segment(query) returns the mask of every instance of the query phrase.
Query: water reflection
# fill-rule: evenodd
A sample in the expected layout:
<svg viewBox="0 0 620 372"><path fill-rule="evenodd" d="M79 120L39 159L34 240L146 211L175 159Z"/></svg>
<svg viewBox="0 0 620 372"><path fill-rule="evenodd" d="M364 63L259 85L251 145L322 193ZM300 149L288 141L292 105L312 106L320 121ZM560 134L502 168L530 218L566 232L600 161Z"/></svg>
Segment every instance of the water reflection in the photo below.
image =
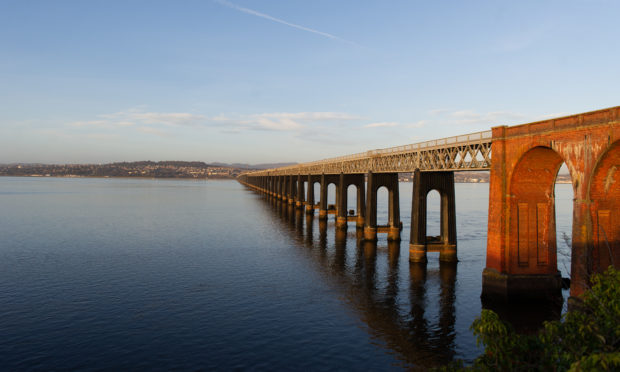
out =
<svg viewBox="0 0 620 372"><path fill-rule="evenodd" d="M514 329L519 333L526 334L532 334L537 332L542 328L544 321L559 320L563 311L564 299L561 294L536 302L520 302L516 301L508 302L496 302L483 299L482 304L483 309L488 309L497 313L501 319L511 324Z"/></svg>
<svg viewBox="0 0 620 372"><path fill-rule="evenodd" d="M424 369L449 362L455 354L455 323L456 319L455 300L456 263L442 263L438 269L429 270L426 265L408 263L407 257L401 257L401 242L387 242L379 243L362 240L362 232L351 225L348 230L335 229L333 220L320 220L273 198L266 198L274 208L279 219L294 241L298 242L321 272L325 273L324 278L341 291L341 297L353 309L377 343L403 362L402 366L411 369ZM409 272L400 272L408 266Z"/></svg>

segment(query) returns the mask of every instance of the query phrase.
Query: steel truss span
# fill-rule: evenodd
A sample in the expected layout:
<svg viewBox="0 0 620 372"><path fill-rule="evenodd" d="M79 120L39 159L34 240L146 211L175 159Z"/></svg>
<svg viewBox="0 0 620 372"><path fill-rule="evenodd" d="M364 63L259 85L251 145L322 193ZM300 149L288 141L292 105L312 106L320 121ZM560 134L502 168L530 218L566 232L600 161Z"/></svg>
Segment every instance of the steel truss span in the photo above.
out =
<svg viewBox="0 0 620 372"><path fill-rule="evenodd" d="M284 167L246 173L247 176L260 176L305 175L336 174L362 174L370 171L376 173L414 172L417 168L421 171L461 171L488 170L491 166L491 147L492 131L485 131L470 134L451 137L418 143L383 149L370 150L365 152Z"/></svg>

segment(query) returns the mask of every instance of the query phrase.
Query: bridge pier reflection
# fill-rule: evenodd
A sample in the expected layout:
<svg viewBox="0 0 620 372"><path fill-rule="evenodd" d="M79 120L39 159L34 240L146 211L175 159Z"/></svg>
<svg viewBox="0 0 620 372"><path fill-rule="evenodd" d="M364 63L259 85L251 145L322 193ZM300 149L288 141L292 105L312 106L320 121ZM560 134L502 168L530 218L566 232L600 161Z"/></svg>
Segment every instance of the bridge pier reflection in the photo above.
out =
<svg viewBox="0 0 620 372"><path fill-rule="evenodd" d="M342 299L368 328L371 337L378 337L388 349L393 350L406 368L425 368L442 365L450 361L454 352L454 308L455 264L445 267L443 262L438 270L430 271L431 277L441 279L427 281L427 267L423 265L400 260L400 241L393 240L378 246L376 241L363 239L363 231L357 229L350 232L345 229L333 229L333 242L328 234L328 220L317 219L281 200L267 196L264 200L274 211L284 230L297 242L314 254L306 255L310 261L318 267L325 280L342 292ZM439 317L429 320L429 308L439 311ZM427 293L429 285L432 293L438 293L438 297L429 299ZM403 264L409 267L409 276L401 274ZM318 241L314 236L318 228ZM439 285L439 290L433 288Z"/></svg>

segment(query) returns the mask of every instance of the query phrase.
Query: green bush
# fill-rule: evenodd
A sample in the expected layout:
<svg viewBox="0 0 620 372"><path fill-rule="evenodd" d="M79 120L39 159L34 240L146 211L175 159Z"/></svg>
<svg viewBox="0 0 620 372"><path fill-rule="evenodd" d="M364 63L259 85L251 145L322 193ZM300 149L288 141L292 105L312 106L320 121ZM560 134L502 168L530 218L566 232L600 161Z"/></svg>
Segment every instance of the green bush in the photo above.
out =
<svg viewBox="0 0 620 372"><path fill-rule="evenodd" d="M561 321L545 322L543 329L537 335L520 335L515 333L511 326L500 320L498 315L489 310L483 310L480 317L475 320L470 328L477 338L477 343L485 346L485 352L475 360L472 366L464 367L460 360L440 369L446 371L466 370L483 371L587 371L620 370L620 271L610 266L606 272L592 276L592 287L575 303L575 308L565 314Z"/></svg>

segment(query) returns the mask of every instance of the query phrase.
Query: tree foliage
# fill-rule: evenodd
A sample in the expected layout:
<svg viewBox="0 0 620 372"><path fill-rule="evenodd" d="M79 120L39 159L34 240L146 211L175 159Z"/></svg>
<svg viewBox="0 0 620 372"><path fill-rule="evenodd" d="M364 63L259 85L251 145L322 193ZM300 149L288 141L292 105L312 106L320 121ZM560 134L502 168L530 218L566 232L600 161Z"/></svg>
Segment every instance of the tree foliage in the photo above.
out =
<svg viewBox="0 0 620 372"><path fill-rule="evenodd" d="M593 371L620 370L620 271L610 266L606 272L592 276L592 287L578 299L573 309L565 314L560 321L545 322L543 329L537 335L524 335L516 334L510 325L500 320L497 314L489 310L483 310L480 317L475 320L470 328L476 337L478 344L483 343L486 352L475 360L472 366L464 367L461 361L442 368L442 370L507 371Z"/></svg>

